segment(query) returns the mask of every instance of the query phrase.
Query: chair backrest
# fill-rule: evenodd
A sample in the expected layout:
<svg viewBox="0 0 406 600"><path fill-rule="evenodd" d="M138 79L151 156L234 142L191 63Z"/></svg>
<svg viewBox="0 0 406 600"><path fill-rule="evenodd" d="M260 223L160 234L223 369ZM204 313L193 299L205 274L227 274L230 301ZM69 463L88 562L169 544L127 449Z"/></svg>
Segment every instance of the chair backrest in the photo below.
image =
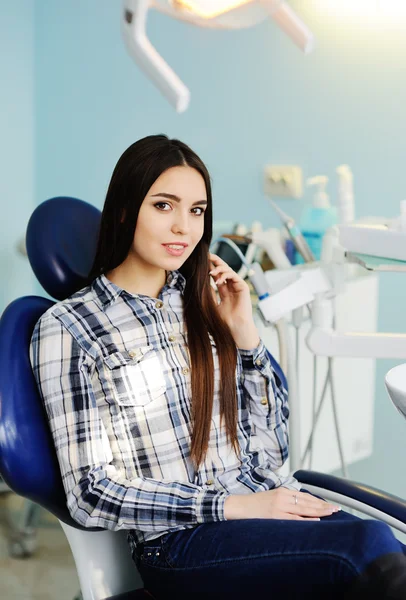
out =
<svg viewBox="0 0 406 600"><path fill-rule="evenodd" d="M29 349L32 332L39 317L54 303L44 298L33 296L26 296L13 301L5 310L0 321L0 353L2 364L0 383L0 473L10 488L20 495L30 499L49 510L59 518L67 522L71 522L66 506L66 501L52 440L48 428L44 411L29 360Z"/></svg>
<svg viewBox="0 0 406 600"><path fill-rule="evenodd" d="M34 326L42 314L53 304L52 300L36 296L27 296L14 300L4 311L0 320L0 355L2 363L0 374L0 474L12 490L46 508L60 520L71 547L77 568L84 600L98 600L141 587L142 583L131 558L125 531L116 532L84 529L72 520L66 507L66 498L46 415L32 371L29 358L30 342ZM29 261L39 281L50 296L57 299L63 299L86 284L86 276L93 262L101 214L98 209L78 199L62 197L48 200L35 209L28 224L26 242Z"/></svg>

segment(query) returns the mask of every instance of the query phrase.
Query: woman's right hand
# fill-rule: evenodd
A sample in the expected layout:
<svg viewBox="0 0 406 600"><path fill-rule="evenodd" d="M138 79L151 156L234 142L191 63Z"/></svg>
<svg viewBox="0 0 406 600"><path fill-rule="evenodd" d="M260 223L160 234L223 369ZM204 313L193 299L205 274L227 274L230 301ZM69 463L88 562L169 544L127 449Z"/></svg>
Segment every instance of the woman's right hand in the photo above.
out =
<svg viewBox="0 0 406 600"><path fill-rule="evenodd" d="M230 495L225 502L225 518L229 520L254 518L273 519L306 520L317 521L340 510L340 507L317 498L310 494L288 489L283 487L279 487L268 491L254 493L247 495Z"/></svg>

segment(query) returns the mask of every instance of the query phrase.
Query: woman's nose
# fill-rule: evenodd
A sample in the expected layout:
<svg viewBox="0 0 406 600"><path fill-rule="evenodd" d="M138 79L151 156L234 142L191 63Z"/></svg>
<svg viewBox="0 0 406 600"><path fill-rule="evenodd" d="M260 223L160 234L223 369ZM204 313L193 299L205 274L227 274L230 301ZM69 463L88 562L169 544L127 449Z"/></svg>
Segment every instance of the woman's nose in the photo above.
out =
<svg viewBox="0 0 406 600"><path fill-rule="evenodd" d="M190 225L189 224L189 215L177 214L172 226L172 231L179 233L187 233L189 230Z"/></svg>

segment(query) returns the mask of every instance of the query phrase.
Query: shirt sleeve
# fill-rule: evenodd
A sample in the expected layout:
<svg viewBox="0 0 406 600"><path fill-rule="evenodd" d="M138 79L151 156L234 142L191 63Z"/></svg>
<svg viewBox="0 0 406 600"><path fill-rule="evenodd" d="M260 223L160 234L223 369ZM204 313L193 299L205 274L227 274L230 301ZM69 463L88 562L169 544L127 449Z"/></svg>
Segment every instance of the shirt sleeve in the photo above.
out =
<svg viewBox="0 0 406 600"><path fill-rule="evenodd" d="M242 363L242 385L245 396L249 401L249 408L255 432L262 441L272 468L276 469L282 466L288 456L289 439L288 434L288 419L289 415L288 398L288 393L283 383L273 368L266 348L261 339L259 345L251 350L237 349Z"/></svg>
<svg viewBox="0 0 406 600"><path fill-rule="evenodd" d="M224 503L228 494L202 488L191 483L182 481L165 482L141 476L129 481L116 468L108 437L99 412L89 373L89 363L93 360L73 336L52 314L44 316L36 325L31 341L30 356L32 368L43 399L58 459L67 500L67 505L73 519L84 527L99 527L112 530L127 529L137 529L146 532L163 532L180 525L195 525L200 523L224 520Z"/></svg>

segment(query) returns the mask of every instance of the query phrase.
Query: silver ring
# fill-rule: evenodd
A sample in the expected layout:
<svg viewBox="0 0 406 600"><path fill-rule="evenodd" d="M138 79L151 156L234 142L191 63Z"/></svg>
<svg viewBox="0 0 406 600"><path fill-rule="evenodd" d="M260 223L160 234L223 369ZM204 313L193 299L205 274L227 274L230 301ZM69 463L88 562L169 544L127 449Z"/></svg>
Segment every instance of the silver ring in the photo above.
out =
<svg viewBox="0 0 406 600"><path fill-rule="evenodd" d="M297 495L293 495L295 505L297 505L298 501Z"/></svg>

